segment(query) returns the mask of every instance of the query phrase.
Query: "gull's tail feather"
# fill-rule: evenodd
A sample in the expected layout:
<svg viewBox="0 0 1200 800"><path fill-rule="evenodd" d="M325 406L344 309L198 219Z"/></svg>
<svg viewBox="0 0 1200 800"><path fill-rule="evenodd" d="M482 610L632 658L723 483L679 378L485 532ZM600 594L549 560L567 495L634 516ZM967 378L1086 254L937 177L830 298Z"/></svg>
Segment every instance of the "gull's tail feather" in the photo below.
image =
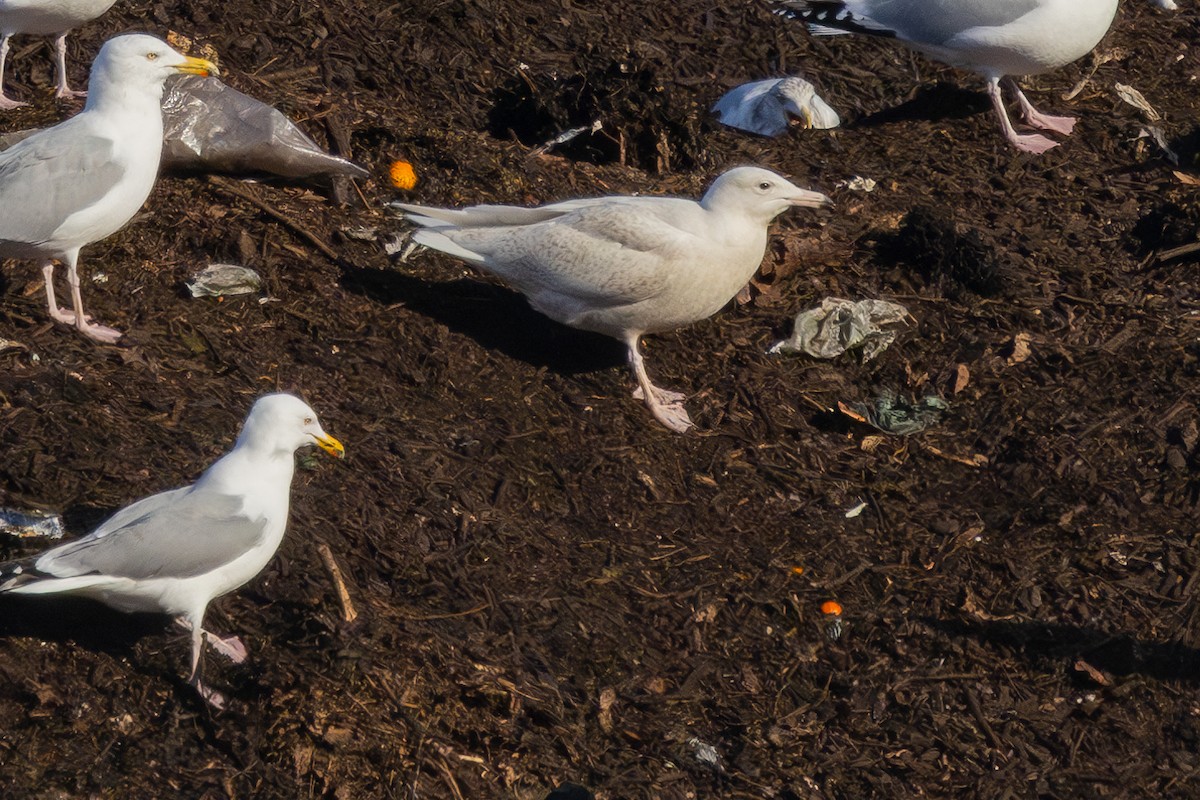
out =
<svg viewBox="0 0 1200 800"><path fill-rule="evenodd" d="M485 262L485 256L467 249L454 241L443 231L454 231L458 228L449 228L440 230L436 228L429 228L416 230L412 236L412 240L418 244L464 260L470 263L481 265Z"/></svg>
<svg viewBox="0 0 1200 800"><path fill-rule="evenodd" d="M827 35L860 34L893 39L896 35L895 31L880 25L872 20L855 14L848 8L844 0L776 0L775 13L785 18L799 21L805 24L812 35Z"/></svg>
<svg viewBox="0 0 1200 800"><path fill-rule="evenodd" d="M38 556L31 557L0 563L0 593L14 591L18 593L29 593L31 585L53 577L38 570L35 565Z"/></svg>
<svg viewBox="0 0 1200 800"><path fill-rule="evenodd" d="M422 227L433 228L455 227L463 229L530 225L558 218L572 210L573 204L569 202L533 208L499 205L479 205L461 209L447 209L395 202L390 205L403 211L408 220Z"/></svg>

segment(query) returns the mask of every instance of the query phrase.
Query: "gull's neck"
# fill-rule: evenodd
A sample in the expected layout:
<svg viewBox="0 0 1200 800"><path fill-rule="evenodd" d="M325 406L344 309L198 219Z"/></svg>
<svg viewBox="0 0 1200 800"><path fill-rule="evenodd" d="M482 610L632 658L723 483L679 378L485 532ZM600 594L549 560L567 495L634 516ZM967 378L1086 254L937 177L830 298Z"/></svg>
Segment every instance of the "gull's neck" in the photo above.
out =
<svg viewBox="0 0 1200 800"><path fill-rule="evenodd" d="M135 114L156 117L161 122L161 107L163 92L163 84L125 83L105 79L105 76L94 76L89 82L87 98L84 111L107 115L126 115Z"/></svg>
<svg viewBox="0 0 1200 800"><path fill-rule="evenodd" d="M228 493L247 493L259 488L281 486L286 496L295 468L295 459L292 451L264 445L253 439L239 439L233 450L216 462L201 476L196 485Z"/></svg>
<svg viewBox="0 0 1200 800"><path fill-rule="evenodd" d="M732 240L738 242L744 241L752 229L756 240L760 234L765 237L768 226L776 215L767 216L759 209L740 202L732 202L718 194L714 196L710 194L703 197L699 204L709 217L709 235L714 238L728 237Z"/></svg>

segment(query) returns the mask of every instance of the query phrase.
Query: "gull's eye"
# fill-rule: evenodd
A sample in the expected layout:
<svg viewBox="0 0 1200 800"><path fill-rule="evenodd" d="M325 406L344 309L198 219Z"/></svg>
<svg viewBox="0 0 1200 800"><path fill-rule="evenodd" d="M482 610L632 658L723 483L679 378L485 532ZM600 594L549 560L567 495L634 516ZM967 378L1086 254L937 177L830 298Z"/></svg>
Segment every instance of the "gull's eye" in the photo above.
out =
<svg viewBox="0 0 1200 800"><path fill-rule="evenodd" d="M760 191L768 191L771 187L771 183L766 181L758 183L758 187Z"/></svg>
<svg viewBox="0 0 1200 800"><path fill-rule="evenodd" d="M313 418L307 416L304 420L304 425L310 425L314 422Z"/></svg>
<svg viewBox="0 0 1200 800"><path fill-rule="evenodd" d="M150 52L146 54L147 60L153 61L157 59L160 55L156 52Z"/></svg>

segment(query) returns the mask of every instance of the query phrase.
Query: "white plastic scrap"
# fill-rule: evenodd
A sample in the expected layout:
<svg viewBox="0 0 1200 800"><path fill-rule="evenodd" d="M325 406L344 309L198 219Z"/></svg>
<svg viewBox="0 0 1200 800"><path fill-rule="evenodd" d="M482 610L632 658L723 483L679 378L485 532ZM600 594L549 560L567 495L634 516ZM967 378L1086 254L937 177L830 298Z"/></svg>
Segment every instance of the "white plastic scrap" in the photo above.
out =
<svg viewBox="0 0 1200 800"><path fill-rule="evenodd" d="M834 128L840 126L840 116L816 93L812 84L798 76L746 83L726 93L711 109L725 125L765 136L774 137L786 132L793 117L799 119L805 128L824 129Z"/></svg>
<svg viewBox="0 0 1200 800"><path fill-rule="evenodd" d="M218 297L251 293L259 291L262 286L261 276L253 270L242 266L230 264L211 264L188 281L187 285L193 297L211 296Z"/></svg>
<svg viewBox="0 0 1200 800"><path fill-rule="evenodd" d="M0 533L6 534L23 538L30 537L45 537L53 539L60 539L64 534L65 530L62 520L59 516L43 512L23 512L8 508L0 508Z"/></svg>
<svg viewBox="0 0 1200 800"><path fill-rule="evenodd" d="M692 737L687 740L687 745L692 748L693 754L697 761L717 771L722 771L720 755L715 747L703 741L696 737Z"/></svg>
<svg viewBox="0 0 1200 800"><path fill-rule="evenodd" d="M865 363L884 351L895 339L898 331L887 327L903 323L909 315L907 308L898 304L877 300L852 301L830 297L823 300L820 307L801 312L795 319L793 334L790 339L778 342L769 349L768 353L793 353L802 352L817 358L833 358L848 350L861 347Z"/></svg>
<svg viewBox="0 0 1200 800"><path fill-rule="evenodd" d="M560 134L536 148L531 152L531 156L537 156L545 153L557 145L565 143L575 138L584 133L594 134L603 128L602 120L597 119L590 125L582 126L570 129Z"/></svg>
<svg viewBox="0 0 1200 800"><path fill-rule="evenodd" d="M340 229L343 235L350 239L367 242L374 242L378 236L378 229L374 227L364 226L356 226L344 227Z"/></svg>
<svg viewBox="0 0 1200 800"><path fill-rule="evenodd" d="M398 260L403 263L407 261L409 256L421 246L412 239L412 231L402 231L396 233L384 242L383 245L385 252L388 256L398 256Z"/></svg>
<svg viewBox="0 0 1200 800"><path fill-rule="evenodd" d="M870 193L874 191L878 184L875 180L867 177L859 176L855 176L847 181L839 181L837 185L848 189L852 191L861 191L866 193Z"/></svg>
<svg viewBox="0 0 1200 800"><path fill-rule="evenodd" d="M1172 0L1152 0L1153 3L1163 9L1168 10L1178 10L1178 5Z"/></svg>
<svg viewBox="0 0 1200 800"><path fill-rule="evenodd" d="M1114 86L1117 95L1125 102L1143 112L1149 121L1156 121L1161 119L1161 114L1149 103L1141 92L1132 86L1117 82Z"/></svg>
<svg viewBox="0 0 1200 800"><path fill-rule="evenodd" d="M1163 152L1168 161L1175 165L1180 165L1180 156L1170 146L1164 132L1159 126L1147 125L1142 127L1136 139L1148 138L1152 140Z"/></svg>

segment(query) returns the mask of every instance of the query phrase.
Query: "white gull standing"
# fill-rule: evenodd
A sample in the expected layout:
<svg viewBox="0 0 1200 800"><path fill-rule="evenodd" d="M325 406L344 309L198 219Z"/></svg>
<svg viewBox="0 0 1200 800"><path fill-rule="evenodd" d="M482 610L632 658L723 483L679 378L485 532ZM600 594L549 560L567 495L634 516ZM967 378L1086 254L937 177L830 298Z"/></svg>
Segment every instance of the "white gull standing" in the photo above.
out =
<svg viewBox="0 0 1200 800"><path fill-rule="evenodd" d="M780 0L779 14L804 21L815 35L854 33L893 38L941 62L976 72L986 79L988 92L1006 138L1023 152L1042 153L1058 145L1042 134L1018 134L1014 128L1005 108L1000 85L1002 81L1014 92L1025 123L1037 129L1069 136L1076 121L1071 117L1046 115L1034 108L1012 77L1045 73L1077 60L1092 50L1110 28L1119 0Z"/></svg>
<svg viewBox="0 0 1200 800"><path fill-rule="evenodd" d="M20 34L41 35L56 35L55 44L58 75L56 97L83 97L87 94L69 89L66 71L66 36L70 30L103 14L114 4L115 0L0 0L0 110L10 110L27 104L7 97L4 92L3 83L5 66L12 36Z"/></svg>
<svg viewBox="0 0 1200 800"><path fill-rule="evenodd" d="M617 196L575 200L534 208L486 205L455 210L396 203L414 223L424 227L412 236L415 242L467 261L501 278L526 297L535 309L562 324L611 336L626 344L629 362L639 385L633 396L643 399L655 418L672 430L683 433L693 425L683 405L684 395L656 387L648 376L637 344L643 334L669 330L705 319L727 304L747 283L761 263L766 248L768 224L790 206L817 207L831 202L825 195L799 188L771 171L755 167L738 167L720 175L699 202L682 198Z"/></svg>
<svg viewBox="0 0 1200 800"><path fill-rule="evenodd" d="M123 612L150 612L174 615L192 634L190 681L206 700L221 708L225 698L201 683L202 639L237 662L244 659L247 651L236 638L221 639L202 628L208 602L241 586L258 574L277 551L287 525L295 450L313 444L340 458L345 454L342 444L324 432L313 409L289 393L259 397L246 419L234 448L205 471L195 484L147 497L117 512L87 536L26 559L0 564L0 591L24 595L63 594L92 598Z"/></svg>
<svg viewBox="0 0 1200 800"><path fill-rule="evenodd" d="M0 258L41 260L50 316L101 342L115 343L121 332L94 323L84 314L77 265L80 249L121 229L143 205L156 180L162 147L163 127L161 101L164 80L173 73L216 74L216 66L203 59L183 56L155 37L134 33L106 41L92 67L89 98L82 113L25 139L0 154ZM58 308L53 281L54 259L66 263L74 310Z"/></svg>

